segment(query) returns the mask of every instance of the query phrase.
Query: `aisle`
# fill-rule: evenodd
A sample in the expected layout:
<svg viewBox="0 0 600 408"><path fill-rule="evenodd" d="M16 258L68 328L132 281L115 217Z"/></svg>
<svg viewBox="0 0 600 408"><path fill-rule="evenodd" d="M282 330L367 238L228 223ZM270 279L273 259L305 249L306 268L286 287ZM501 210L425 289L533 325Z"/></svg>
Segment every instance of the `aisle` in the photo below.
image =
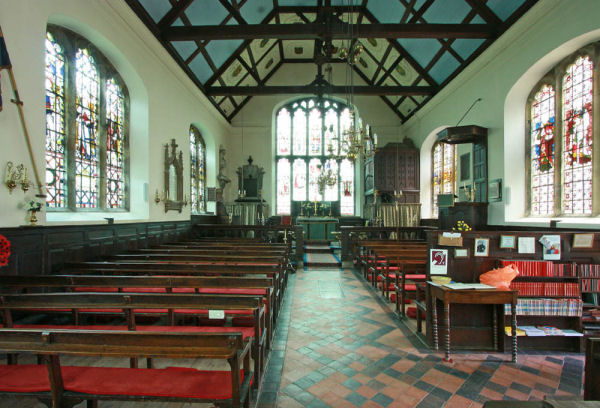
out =
<svg viewBox="0 0 600 408"><path fill-rule="evenodd" d="M407 326L390 315L386 307L352 270L310 268L298 271L292 280L289 294L293 293L293 299L286 300L259 407L423 407L479 407L488 399L541 399L546 395L581 395L583 357L578 355L519 354L519 364L509 363L510 355L497 353L453 354L454 364L442 363L441 353L432 353L424 346Z"/></svg>

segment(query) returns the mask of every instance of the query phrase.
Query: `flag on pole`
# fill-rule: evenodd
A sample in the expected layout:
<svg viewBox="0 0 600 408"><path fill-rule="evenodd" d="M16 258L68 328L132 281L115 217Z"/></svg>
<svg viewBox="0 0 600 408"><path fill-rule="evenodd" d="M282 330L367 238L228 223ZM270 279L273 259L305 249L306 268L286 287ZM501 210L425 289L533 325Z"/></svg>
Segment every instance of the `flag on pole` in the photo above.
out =
<svg viewBox="0 0 600 408"><path fill-rule="evenodd" d="M5 68L11 68L11 64L9 56L4 39L1 28L0 29L0 71ZM0 89L0 111L2 111L2 102L1 87ZM1 86L1 82L0 85Z"/></svg>

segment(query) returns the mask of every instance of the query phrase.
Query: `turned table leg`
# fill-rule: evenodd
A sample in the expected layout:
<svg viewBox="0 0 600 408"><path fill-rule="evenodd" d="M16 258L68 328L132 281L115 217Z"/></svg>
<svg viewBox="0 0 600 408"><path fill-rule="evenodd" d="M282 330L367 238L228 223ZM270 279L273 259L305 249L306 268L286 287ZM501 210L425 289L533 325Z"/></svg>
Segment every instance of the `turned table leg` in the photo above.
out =
<svg viewBox="0 0 600 408"><path fill-rule="evenodd" d="M512 302L511 309L511 314L512 348L512 362L515 363L517 362L517 317L516 304Z"/></svg>
<svg viewBox="0 0 600 408"><path fill-rule="evenodd" d="M433 335L433 346L435 350L439 350L438 326L437 305L437 298L434 297L432 300L433 307L432 308L432 317L433 323L432 321Z"/></svg>
<svg viewBox="0 0 600 408"><path fill-rule="evenodd" d="M498 314L497 307L496 305L492 305L493 311L493 346L494 350L498 350L498 336L499 338L498 329Z"/></svg>
<svg viewBox="0 0 600 408"><path fill-rule="evenodd" d="M451 362L450 355L450 307L449 303L445 302L444 305L444 315L446 328L445 341L445 356L444 361L449 362Z"/></svg>

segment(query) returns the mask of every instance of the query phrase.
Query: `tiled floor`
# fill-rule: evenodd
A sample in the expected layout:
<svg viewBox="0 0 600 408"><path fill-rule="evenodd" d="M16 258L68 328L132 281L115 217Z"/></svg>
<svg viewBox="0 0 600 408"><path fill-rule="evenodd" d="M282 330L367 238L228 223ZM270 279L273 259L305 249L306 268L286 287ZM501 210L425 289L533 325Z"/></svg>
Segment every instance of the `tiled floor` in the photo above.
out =
<svg viewBox="0 0 600 408"><path fill-rule="evenodd" d="M289 289L281 314L275 342L259 403L259 408L286 407L478 407L489 399L542 399L547 395L582 395L583 356L574 354L527 354L520 352L518 365L511 363L509 354L469 353L453 353L453 363L442 363L441 353L432 352L420 342L411 329L415 324L405 324L392 316L388 308L354 271L310 268L298 271L291 280Z"/></svg>

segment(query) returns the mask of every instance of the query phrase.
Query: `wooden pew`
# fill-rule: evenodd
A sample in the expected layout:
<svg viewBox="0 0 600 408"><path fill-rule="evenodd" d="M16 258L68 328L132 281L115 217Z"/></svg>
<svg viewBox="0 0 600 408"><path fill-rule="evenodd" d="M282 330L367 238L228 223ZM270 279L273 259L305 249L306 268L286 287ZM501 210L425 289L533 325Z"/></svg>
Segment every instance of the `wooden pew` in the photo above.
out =
<svg viewBox="0 0 600 408"><path fill-rule="evenodd" d="M190 264L175 262L137 261L120 261L116 262L104 261L88 261L90 262L68 263L62 270L61 274L94 275L133 275L196 276L213 276L217 275L230 276L267 276L273 280L276 304L276 310L279 311L287 282L287 274L281 271L278 265L237 264L233 265L221 263L217 265L205 264Z"/></svg>
<svg viewBox="0 0 600 408"><path fill-rule="evenodd" d="M376 248L395 247L400 248L403 246L408 245L412 246L419 245L427 247L427 242L420 240L394 240L380 239L382 240L371 239L367 240L363 239L357 239L353 241L352 252L354 260L360 262L360 258L364 251L368 248Z"/></svg>
<svg viewBox="0 0 600 408"><path fill-rule="evenodd" d="M250 407L250 386L253 376L250 366L249 353L252 343L250 339L243 340L241 333L179 333L37 330L0 329L0 350L9 353L34 353L41 356L45 365L0 365L0 394L16 396L35 396L54 407L69 407L86 400L88 407L97 407L98 400L185 402L195 403L206 402L221 407ZM191 360L201 358L227 360L231 371L201 370L190 368L169 367L164 369L148 369L84 366L79 361L77 366L66 366L61 364L61 357L98 356L116 358L142 358L146 357Z"/></svg>
<svg viewBox="0 0 600 408"><path fill-rule="evenodd" d="M586 341L585 375L584 382L584 400L600 400L600 338L587 338Z"/></svg>
<svg viewBox="0 0 600 408"><path fill-rule="evenodd" d="M118 325L112 329L120 330L143 331L243 332L244 336L253 338L252 354L258 387L263 371L266 336L265 309L261 296L241 295L168 294L132 293L128 294L116 293L80 293L21 294L0 295L0 307L3 317L4 327L29 328L65 328L76 329L79 324L79 316L84 313L92 315L110 315L123 317L125 325ZM208 315L209 310L245 310L251 312L254 318L254 327L175 326L175 314ZM54 325L41 323L39 327L35 324L15 325L12 314L16 311L38 314L42 311L61 313L71 313L74 317L74 325ZM141 326L136 324L136 315L168 316L169 326ZM101 330L107 327L102 325L86 325L84 328Z"/></svg>
<svg viewBox="0 0 600 408"><path fill-rule="evenodd" d="M219 277L161 276L118 276L96 275L29 275L27 276L0 276L0 288L3 293L19 291L30 293L35 289L47 292L65 291L116 292L123 293L132 292L141 293L146 292L157 293L162 291L166 293L188 293L217 294L241 294L265 297L265 307L267 336L266 348L271 349L271 342L276 322L277 311L274 293L273 280L268 278L223 276Z"/></svg>

